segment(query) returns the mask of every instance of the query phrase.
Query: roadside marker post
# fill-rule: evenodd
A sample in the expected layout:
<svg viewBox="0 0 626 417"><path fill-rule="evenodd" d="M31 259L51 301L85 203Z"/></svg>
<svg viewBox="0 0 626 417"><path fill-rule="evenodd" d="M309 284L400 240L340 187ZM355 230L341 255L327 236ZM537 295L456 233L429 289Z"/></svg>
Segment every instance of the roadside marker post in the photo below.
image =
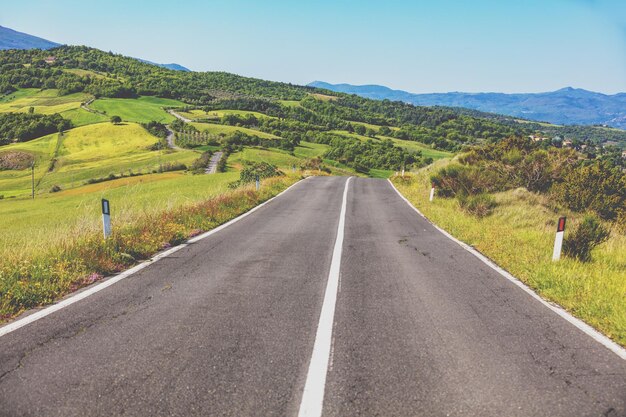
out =
<svg viewBox="0 0 626 417"><path fill-rule="evenodd" d="M403 167L402 170L401 176L404 177L405 175L405 170Z"/></svg>
<svg viewBox="0 0 626 417"><path fill-rule="evenodd" d="M103 224L103 228L104 238L107 239L111 234L110 206L109 201L105 199L100 200L102 204Z"/></svg>
<svg viewBox="0 0 626 417"><path fill-rule="evenodd" d="M434 200L435 186L434 184L431 184L430 196L429 201L432 202Z"/></svg>
<svg viewBox="0 0 626 417"><path fill-rule="evenodd" d="M259 191L260 187L260 179L258 175L256 177L256 190Z"/></svg>
<svg viewBox="0 0 626 417"><path fill-rule="evenodd" d="M563 241L566 222L566 217L560 217L557 226L557 231L556 233L554 247L552 260L557 261L560 259L562 248Z"/></svg>

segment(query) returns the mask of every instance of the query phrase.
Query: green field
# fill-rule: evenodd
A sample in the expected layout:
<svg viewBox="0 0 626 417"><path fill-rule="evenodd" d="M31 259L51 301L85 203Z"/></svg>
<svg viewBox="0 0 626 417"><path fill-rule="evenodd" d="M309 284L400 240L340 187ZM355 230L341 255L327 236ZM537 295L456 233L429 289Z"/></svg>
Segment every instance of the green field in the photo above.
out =
<svg viewBox="0 0 626 417"><path fill-rule="evenodd" d="M387 139L391 139L396 146L402 147L410 151L420 151L424 157L429 157L436 161L440 159L449 158L454 155L452 153L440 150L434 149L426 145L419 142L403 140L394 138L386 137L381 136L381 138Z"/></svg>
<svg viewBox="0 0 626 417"><path fill-rule="evenodd" d="M60 113L61 116L72 121L73 126L78 127L90 124L98 123L102 122L109 121L110 117L96 113L90 112L82 108L74 108Z"/></svg>
<svg viewBox="0 0 626 417"><path fill-rule="evenodd" d="M208 175L196 175L177 173L152 174L89 185L71 190L39 196L34 200L0 200L0 249L1 254L11 253L22 254L46 249L50 245L59 243L88 231L99 230L101 218L100 209L100 198L107 198L111 202L113 222L130 222L136 217L146 213L157 212L190 203L203 200L226 191L228 183L238 178L238 173L234 172Z"/></svg>
<svg viewBox="0 0 626 417"><path fill-rule="evenodd" d="M266 115L265 114L253 111L233 110L214 110L206 112L203 110L196 110L184 111L178 111L177 113L182 116L191 120L203 120L212 119L216 120L228 114L232 114L242 116L249 115L253 115L257 118L274 118L274 117Z"/></svg>
<svg viewBox="0 0 626 417"><path fill-rule="evenodd" d="M107 122L72 129L63 135L53 134L32 141L0 147L0 152L22 151L35 155L36 161L35 173L36 193L47 193L55 184L64 189L83 185L88 179L104 177L113 174L127 173L131 170L136 173L141 171L147 172L157 168L161 163L172 162L190 163L197 157L197 153L189 150L169 151L150 151L149 147L159 140L135 123L115 125ZM29 195L31 190L31 171L27 170L0 171L0 189L5 197ZM51 170L51 161L56 155L56 162Z"/></svg>
<svg viewBox="0 0 626 417"><path fill-rule="evenodd" d="M185 106L185 104L176 100L159 98L155 97L144 96L136 99L116 99L104 98L94 101L89 107L103 113L109 118L113 116L119 116L125 121L143 123L147 123L151 121L155 121L163 123L168 123L176 119L165 111L162 107L170 107Z"/></svg>
<svg viewBox="0 0 626 417"><path fill-rule="evenodd" d="M209 123L201 123L193 122L189 124L196 128L200 131L207 132L211 134L217 135L224 134L224 135L231 134L237 131L251 135L257 136L262 138L273 139L277 139L278 137L274 135L257 130L241 127Z"/></svg>
<svg viewBox="0 0 626 417"><path fill-rule="evenodd" d="M33 89L21 89L14 93L5 97L0 100L0 112L28 112L32 106L34 109L34 113L41 114L48 114L61 113L80 108L81 103L89 100L93 96L83 93L76 93L63 96L58 96L58 90L52 89L45 90Z"/></svg>

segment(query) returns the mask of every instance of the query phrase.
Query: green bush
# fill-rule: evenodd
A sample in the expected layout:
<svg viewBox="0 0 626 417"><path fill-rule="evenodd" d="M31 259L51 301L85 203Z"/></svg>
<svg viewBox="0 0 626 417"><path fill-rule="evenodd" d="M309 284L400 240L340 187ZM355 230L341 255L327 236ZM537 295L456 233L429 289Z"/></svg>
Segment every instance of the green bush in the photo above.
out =
<svg viewBox="0 0 626 417"><path fill-rule="evenodd" d="M579 212L583 212L590 209L594 211L602 218L608 220L614 220L620 211L626 209L626 177L619 168L606 161L593 162L588 164L576 166L564 175L563 181L559 184L553 190L557 200L572 210Z"/></svg>
<svg viewBox="0 0 626 417"><path fill-rule="evenodd" d="M481 193L476 195L459 194L457 197L461 209L472 215L479 217L484 217L492 213L497 204L493 196L486 193Z"/></svg>
<svg viewBox="0 0 626 417"><path fill-rule="evenodd" d="M255 163L244 168L240 173L240 178L239 180L229 184L229 188L236 188L242 185L250 183L255 182L257 177L261 179L284 175L277 167L268 163L264 162Z"/></svg>
<svg viewBox="0 0 626 417"><path fill-rule="evenodd" d="M607 240L609 236L609 232L600 222L595 216L586 216L583 221L574 232L568 235L564 240L563 247L563 251L566 256L577 259L583 262L587 262L591 260L591 251L598 245Z"/></svg>

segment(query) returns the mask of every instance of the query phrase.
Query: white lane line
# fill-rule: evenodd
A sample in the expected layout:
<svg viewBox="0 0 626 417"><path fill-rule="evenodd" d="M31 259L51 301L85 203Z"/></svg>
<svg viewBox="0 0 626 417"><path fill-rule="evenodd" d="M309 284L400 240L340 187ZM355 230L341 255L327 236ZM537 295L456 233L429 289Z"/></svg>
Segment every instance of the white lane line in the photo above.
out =
<svg viewBox="0 0 626 417"><path fill-rule="evenodd" d="M43 318L53 313L71 305L96 293L134 274L165 257L170 255L186 247L191 243L195 243L212 235L245 218L288 191L303 181L301 180L286 189L274 197L257 206L237 217L209 231L190 239L186 242L158 254L150 259L103 282L67 298L57 303L8 324L0 328L0 337L4 336L18 329Z"/></svg>
<svg viewBox="0 0 626 417"><path fill-rule="evenodd" d="M409 206L438 230L447 237L458 244L463 248L471 253L488 266L523 290L535 299L573 325L593 339L604 346L617 355L622 359L626 360L626 349L625 349L581 320L573 316L563 308L555 304L549 302L543 299L524 283L496 264L477 250L456 238L432 222L423 214L407 199L400 193L392 182L388 179L389 183L396 192Z"/></svg>
<svg viewBox="0 0 626 417"><path fill-rule="evenodd" d="M334 316L340 272L342 249L344 237L345 222L348 188L352 176L346 182L343 195L343 199L336 239L324 298L306 381L299 410L298 417L318 417L322 414L325 386L331 350Z"/></svg>

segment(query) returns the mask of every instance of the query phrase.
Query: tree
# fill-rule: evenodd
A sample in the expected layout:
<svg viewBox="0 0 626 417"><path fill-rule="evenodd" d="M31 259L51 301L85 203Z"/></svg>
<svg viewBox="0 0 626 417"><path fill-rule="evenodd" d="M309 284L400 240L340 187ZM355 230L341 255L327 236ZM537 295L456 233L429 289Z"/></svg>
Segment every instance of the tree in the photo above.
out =
<svg viewBox="0 0 626 417"><path fill-rule="evenodd" d="M116 124L116 125L122 122L122 120L120 116L117 116L115 115L111 117L111 123Z"/></svg>

